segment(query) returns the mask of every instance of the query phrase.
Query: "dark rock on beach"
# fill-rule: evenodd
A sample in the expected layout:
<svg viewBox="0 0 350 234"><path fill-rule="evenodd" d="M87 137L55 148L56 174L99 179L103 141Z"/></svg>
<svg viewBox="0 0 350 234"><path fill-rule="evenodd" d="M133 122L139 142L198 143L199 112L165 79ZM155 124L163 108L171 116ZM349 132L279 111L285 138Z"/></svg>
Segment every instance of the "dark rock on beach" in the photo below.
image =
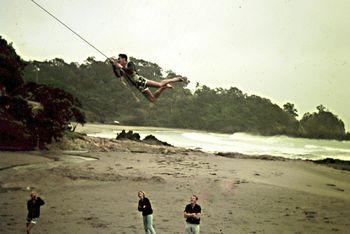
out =
<svg viewBox="0 0 350 234"><path fill-rule="evenodd" d="M232 158L249 159L258 159L262 160L279 161L284 161L288 160L288 159L281 157L266 155L247 155L235 152L219 152L215 153L215 155L223 157Z"/></svg>
<svg viewBox="0 0 350 234"><path fill-rule="evenodd" d="M142 142L153 145L159 145L168 146L172 146L172 145L166 142L161 141L156 138L156 137L152 135L149 135L145 137L142 141Z"/></svg>
<svg viewBox="0 0 350 234"><path fill-rule="evenodd" d="M140 141L140 135L138 133L134 133L134 132L130 130L127 132L124 130L122 130L122 132L118 134L117 135L116 139L119 140L127 140L125 139L136 141Z"/></svg>
<svg viewBox="0 0 350 234"><path fill-rule="evenodd" d="M317 164L320 164L332 167L336 169L344 170L349 171L350 171L350 161L341 160L337 159L327 158L326 159L318 160L311 161Z"/></svg>
<svg viewBox="0 0 350 234"><path fill-rule="evenodd" d="M130 130L127 132L124 130L121 131L123 132L118 133L116 139L119 140L127 140L140 141L147 144L153 145L166 146L173 146L167 142L161 141L154 136L153 135L149 135L147 136L141 141L139 133L134 133L134 132Z"/></svg>

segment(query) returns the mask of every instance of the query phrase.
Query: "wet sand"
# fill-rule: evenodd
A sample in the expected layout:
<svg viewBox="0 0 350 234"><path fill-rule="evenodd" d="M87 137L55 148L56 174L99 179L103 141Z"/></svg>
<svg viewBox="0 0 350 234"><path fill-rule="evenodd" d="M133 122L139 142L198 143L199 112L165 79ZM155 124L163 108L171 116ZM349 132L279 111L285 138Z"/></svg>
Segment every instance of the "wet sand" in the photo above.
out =
<svg viewBox="0 0 350 234"><path fill-rule="evenodd" d="M151 146L136 142L88 138L75 141L62 147L52 147L50 151L40 152L0 152L0 233L25 233L26 201L29 197L29 192L33 187L47 203L42 207L40 222L34 229L34 233L144 233L141 214L137 210L137 190L144 190L151 201L154 209L154 225L158 234L183 233L184 225L183 211L193 193L199 196L198 204L202 205L201 233L224 233L228 234L241 233L347 233L350 228L350 173L305 161L228 158L192 150L171 147Z"/></svg>

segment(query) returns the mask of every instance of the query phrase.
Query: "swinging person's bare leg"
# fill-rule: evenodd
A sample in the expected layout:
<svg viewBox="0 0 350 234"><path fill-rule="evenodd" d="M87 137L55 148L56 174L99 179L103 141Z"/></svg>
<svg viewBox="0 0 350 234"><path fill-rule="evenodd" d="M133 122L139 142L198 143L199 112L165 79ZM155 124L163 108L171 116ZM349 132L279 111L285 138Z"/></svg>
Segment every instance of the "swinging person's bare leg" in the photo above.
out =
<svg viewBox="0 0 350 234"><path fill-rule="evenodd" d="M157 101L156 100L161 94L164 90L168 88L172 88L172 86L168 84L164 86L163 86L158 89L153 93L148 89L146 89L143 93L148 100L153 103L153 102Z"/></svg>
<svg viewBox="0 0 350 234"><path fill-rule="evenodd" d="M168 85L162 87L156 90L153 94L156 99L160 96L163 91L168 88L172 88L172 85L171 87L168 83Z"/></svg>
<svg viewBox="0 0 350 234"><path fill-rule="evenodd" d="M147 90L146 90L142 93L149 101L153 103L154 101L155 103L156 99L153 94L148 88Z"/></svg>
<svg viewBox="0 0 350 234"><path fill-rule="evenodd" d="M171 83L184 81L184 78L180 76L176 76L176 77L169 79L165 79L160 81L160 82L162 85L163 86Z"/></svg>
<svg viewBox="0 0 350 234"><path fill-rule="evenodd" d="M159 88L171 83L177 82L184 81L186 78L179 76L169 79L165 79L158 82L156 81L151 80L147 80L146 84L148 88L149 87L155 87Z"/></svg>

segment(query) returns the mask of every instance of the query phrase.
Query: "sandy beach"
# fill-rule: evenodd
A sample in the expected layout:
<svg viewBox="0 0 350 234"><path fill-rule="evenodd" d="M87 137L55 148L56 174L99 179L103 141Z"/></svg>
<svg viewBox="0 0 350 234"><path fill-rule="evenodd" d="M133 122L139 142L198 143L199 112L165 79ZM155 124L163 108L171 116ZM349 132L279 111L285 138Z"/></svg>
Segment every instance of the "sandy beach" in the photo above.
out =
<svg viewBox="0 0 350 234"><path fill-rule="evenodd" d="M34 233L144 233L141 214L137 210L137 191L144 190L152 203L154 211L154 225L157 233L163 234L183 233L185 223L183 212L193 193L199 196L198 204L202 206L201 233L209 234L220 233L232 234L237 233L350 233L350 173L305 161L230 158L188 149L160 146L154 146L132 141L120 141L86 137L67 144L62 148L53 146L49 151L19 152L0 152L0 221L0 233L25 233L26 202L32 189L36 190L46 203L42 208L40 222L34 229Z"/></svg>

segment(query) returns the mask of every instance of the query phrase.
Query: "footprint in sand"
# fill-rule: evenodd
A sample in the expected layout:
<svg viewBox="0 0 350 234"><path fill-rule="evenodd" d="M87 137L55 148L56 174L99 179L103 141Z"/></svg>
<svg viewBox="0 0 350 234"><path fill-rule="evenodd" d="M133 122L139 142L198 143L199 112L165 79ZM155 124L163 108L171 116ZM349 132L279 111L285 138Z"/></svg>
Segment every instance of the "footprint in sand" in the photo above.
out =
<svg viewBox="0 0 350 234"><path fill-rule="evenodd" d="M106 223L101 220L97 217L93 216L88 216L90 217L84 217L83 219L87 222L94 228L104 228L102 229L108 228L109 224Z"/></svg>
<svg viewBox="0 0 350 234"><path fill-rule="evenodd" d="M332 222L328 217L324 217L324 219L323 217L324 223L331 224Z"/></svg>
<svg viewBox="0 0 350 234"><path fill-rule="evenodd" d="M325 184L328 186L333 188L338 191L344 192L345 190L337 187L335 184Z"/></svg>
<svg viewBox="0 0 350 234"><path fill-rule="evenodd" d="M308 220L313 219L314 219L317 213L318 212L312 211L304 211L304 213L306 217Z"/></svg>

